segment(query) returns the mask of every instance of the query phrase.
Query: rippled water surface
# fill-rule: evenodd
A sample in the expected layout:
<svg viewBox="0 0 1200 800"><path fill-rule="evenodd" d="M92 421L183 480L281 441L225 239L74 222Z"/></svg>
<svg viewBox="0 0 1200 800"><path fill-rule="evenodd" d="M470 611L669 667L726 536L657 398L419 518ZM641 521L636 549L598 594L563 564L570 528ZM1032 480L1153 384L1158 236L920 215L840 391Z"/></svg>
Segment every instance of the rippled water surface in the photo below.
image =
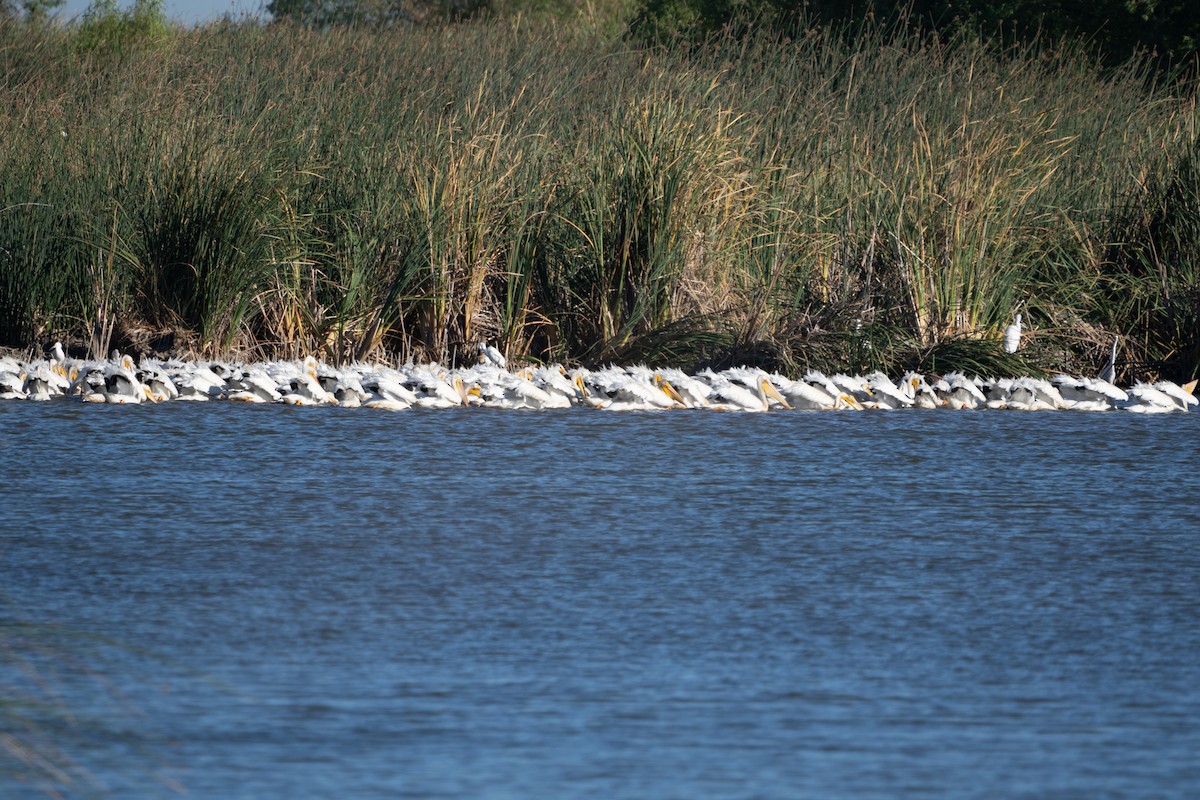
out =
<svg viewBox="0 0 1200 800"><path fill-rule="evenodd" d="M44 669L83 730L69 747L117 797L169 796L175 779L195 798L1037 798L1200 797L1200 481L1195 460L1200 414L1157 417L1004 412L782 413L769 414L450 411L396 413L213 404L124 407L0 403L0 457L5 497L0 533L0 615L57 626ZM0 760L0 796L42 796L6 777ZM0 678L12 683L13 663L0 660Z"/></svg>

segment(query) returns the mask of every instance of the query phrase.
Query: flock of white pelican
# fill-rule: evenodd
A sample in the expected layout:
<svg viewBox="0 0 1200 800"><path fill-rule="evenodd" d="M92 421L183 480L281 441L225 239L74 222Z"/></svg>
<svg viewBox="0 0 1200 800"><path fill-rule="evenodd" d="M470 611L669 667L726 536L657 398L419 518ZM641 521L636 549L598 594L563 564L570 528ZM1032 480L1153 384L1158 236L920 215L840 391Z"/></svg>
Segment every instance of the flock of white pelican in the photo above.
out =
<svg viewBox="0 0 1200 800"><path fill-rule="evenodd" d="M843 410L918 408L1111 411L1122 410L1139 413L1185 412L1197 405L1195 380L1183 386L1171 382L1137 383L1125 390L1102 378L1080 378L1061 375L1049 380L1028 377L992 379L972 378L957 372L935 377L910 372L896 382L881 372L855 376L811 371L798 381L748 366L688 375L680 370L614 366L593 370L546 365L509 370L496 348L480 345L480 364L466 368L446 369L435 364L394 367L366 363L335 367L313 359L251 363L143 359L138 362L114 352L110 359L83 360L68 358L59 344L49 358L25 362L9 356L0 358L0 399L48 400L67 397L83 402L126 404L217 400L392 409L476 406L516 409L544 409L580 406L611 410L707 409L752 412L780 409Z"/></svg>

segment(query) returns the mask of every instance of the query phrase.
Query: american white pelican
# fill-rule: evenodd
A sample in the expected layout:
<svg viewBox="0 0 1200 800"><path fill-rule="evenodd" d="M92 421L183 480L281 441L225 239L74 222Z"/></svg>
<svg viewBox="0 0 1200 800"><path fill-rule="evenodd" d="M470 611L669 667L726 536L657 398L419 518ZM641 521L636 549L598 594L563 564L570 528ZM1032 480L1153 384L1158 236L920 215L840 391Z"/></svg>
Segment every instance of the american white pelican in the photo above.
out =
<svg viewBox="0 0 1200 800"><path fill-rule="evenodd" d="M27 400L44 401L66 394L70 387L70 383L59 371L52 369L48 363L43 361L38 363L28 370L22 386L22 391Z"/></svg>
<svg viewBox="0 0 1200 800"><path fill-rule="evenodd" d="M24 386L25 382L25 378L20 372L16 371L0 370L0 399L21 399L25 398Z"/></svg>
<svg viewBox="0 0 1200 800"><path fill-rule="evenodd" d="M564 368L559 365L543 366L534 370L532 377L534 383L551 394L560 396L566 399L568 406L583 402L585 392L582 381L577 377L573 379L568 377Z"/></svg>
<svg viewBox="0 0 1200 800"><path fill-rule="evenodd" d="M834 409L845 409L862 410L864 407L857 397L849 393L820 371L811 370L802 378L805 382L823 390L835 399Z"/></svg>
<svg viewBox="0 0 1200 800"><path fill-rule="evenodd" d="M807 410L830 410L837 407L836 394L832 394L827 390L803 380L790 380L783 376L771 375L772 381L779 392L794 409Z"/></svg>
<svg viewBox="0 0 1200 800"><path fill-rule="evenodd" d="M74 381L77 376L79 362L69 358L65 353L61 342L56 341L53 347L50 363L51 370L56 372L66 378L69 382Z"/></svg>
<svg viewBox="0 0 1200 800"><path fill-rule="evenodd" d="M230 381L228 400L257 403L279 402L282 397L277 383L268 374L264 368L255 367L243 372L241 376Z"/></svg>
<svg viewBox="0 0 1200 800"><path fill-rule="evenodd" d="M677 397L687 408L705 408L709 405L712 392L711 386L705 382L688 375L678 368L666 368L657 371L654 378L656 384L663 388L668 385L674 393L673 397Z"/></svg>
<svg viewBox="0 0 1200 800"><path fill-rule="evenodd" d="M1173 400L1180 410L1189 411L1191 406L1196 406L1200 401L1193 395L1197 382L1196 380L1182 386L1169 381L1158 381L1153 384L1154 388L1165 394Z"/></svg>
<svg viewBox="0 0 1200 800"><path fill-rule="evenodd" d="M950 408L958 410L963 409L972 410L986 405L987 397L979 386L975 382L959 372L951 372L944 376L934 387L938 397Z"/></svg>
<svg viewBox="0 0 1200 800"><path fill-rule="evenodd" d="M1022 377L1011 381L1004 398L1004 407L1017 410L1054 410L1058 407L1052 402L1046 400L1042 393L1043 389L1036 380L1028 377Z"/></svg>
<svg viewBox="0 0 1200 800"><path fill-rule="evenodd" d="M943 406L945 402L938 395L923 375L910 371L903 376L903 383L912 387L913 407L925 409L933 409Z"/></svg>
<svg viewBox="0 0 1200 800"><path fill-rule="evenodd" d="M1128 401L1124 406L1125 410L1137 413L1170 413L1181 410L1181 406L1172 395L1161 390L1157 386L1143 383L1138 381L1128 391Z"/></svg>
<svg viewBox="0 0 1200 800"><path fill-rule="evenodd" d="M106 367L104 373L105 386L104 395L105 402L120 404L139 404L151 398L147 389L140 381L136 375L132 358L128 355L118 357L115 364L110 362Z"/></svg>
<svg viewBox="0 0 1200 800"><path fill-rule="evenodd" d="M390 370L386 371L380 370L363 375L360 382L367 395L362 404L365 408L392 410L405 410L416 404L418 399L416 394L402 383L400 374Z"/></svg>
<svg viewBox="0 0 1200 800"><path fill-rule="evenodd" d="M224 394L227 388L225 379L217 374L211 365L201 364L195 364L190 368L184 367L175 373L176 384L179 389L179 396L175 399L194 401L204 401L217 398Z"/></svg>
<svg viewBox="0 0 1200 800"><path fill-rule="evenodd" d="M791 409L790 405L765 375L753 378L743 375L738 383L722 375L716 375L712 382L712 409L752 412L764 412L769 410L772 401L778 402L785 408ZM753 390L742 383L745 380L753 380L755 388Z"/></svg>
<svg viewBox="0 0 1200 800"><path fill-rule="evenodd" d="M1015 353L1019 349L1022 329L1022 314L1016 313L1014 322L1005 329L1003 348L1007 353Z"/></svg>
<svg viewBox="0 0 1200 800"><path fill-rule="evenodd" d="M1087 378L1077 378L1065 375L1060 375L1051 380L1070 409L1082 411L1108 411L1128 401L1127 393L1110 383L1101 379Z"/></svg>
<svg viewBox="0 0 1200 800"><path fill-rule="evenodd" d="M165 402L178 398L179 390L160 364L143 358L138 370L138 377L145 388L147 397L154 402Z"/></svg>
<svg viewBox="0 0 1200 800"><path fill-rule="evenodd" d="M884 373L876 371L866 376L867 386L872 396L872 402L870 407L882 409L894 409L911 407L914 397L913 387L909 384L906 391L894 383Z"/></svg>
<svg viewBox="0 0 1200 800"><path fill-rule="evenodd" d="M101 403L106 402L105 395L107 390L105 375L108 364L102 361L89 361L80 366L77 370L77 376L71 384L67 394L72 397L78 396L85 402Z"/></svg>

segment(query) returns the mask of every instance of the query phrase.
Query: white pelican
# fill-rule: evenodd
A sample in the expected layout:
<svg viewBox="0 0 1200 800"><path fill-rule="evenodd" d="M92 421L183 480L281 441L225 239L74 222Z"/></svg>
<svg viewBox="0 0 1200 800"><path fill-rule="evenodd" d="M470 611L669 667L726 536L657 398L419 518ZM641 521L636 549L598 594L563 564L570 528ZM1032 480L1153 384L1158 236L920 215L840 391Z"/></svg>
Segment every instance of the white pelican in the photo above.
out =
<svg viewBox="0 0 1200 800"><path fill-rule="evenodd" d="M937 396L950 408L958 410L963 409L972 410L986 405L987 397L976 383L959 372L951 372L946 375L938 382L934 386Z"/></svg>
<svg viewBox="0 0 1200 800"><path fill-rule="evenodd" d="M803 380L792 381L783 376L773 375L772 380L780 393L794 409L809 410L830 410L837 407L837 396L826 389Z"/></svg>
<svg viewBox="0 0 1200 800"><path fill-rule="evenodd" d="M1058 407L1052 402L1047 400L1042 393L1043 389L1035 378L1022 377L1012 381L1009 386L1004 398L1004 407L1017 410L1054 410Z"/></svg>
<svg viewBox="0 0 1200 800"><path fill-rule="evenodd" d="M1082 411L1108 411L1128 401L1127 393L1114 385L1101 379L1085 378L1077 378L1065 375L1057 375L1052 382L1070 409Z"/></svg>
<svg viewBox="0 0 1200 800"><path fill-rule="evenodd" d="M867 385L872 394L873 400L871 407L881 409L896 409L910 407L913 402L915 394L911 385L906 385L907 391L896 385L884 373L876 371L866 376Z"/></svg>
<svg viewBox="0 0 1200 800"><path fill-rule="evenodd" d="M672 387L670 393L664 386L655 384L653 373L645 368L631 368L628 372L617 367L609 367L584 375L585 385L589 388L590 404L609 410L621 411L632 410L660 410L684 407L682 400Z"/></svg>
<svg viewBox="0 0 1200 800"><path fill-rule="evenodd" d="M106 387L105 372L109 365L102 361L91 361L85 363L77 369L77 374L68 391L69 396L78 396L85 402L101 403L106 401L105 397Z"/></svg>
<svg viewBox="0 0 1200 800"><path fill-rule="evenodd" d="M467 394L461 378L455 377L448 379L434 375L430 375L419 381L418 386L423 394L417 396L417 405L426 408L444 408L467 405Z"/></svg>
<svg viewBox="0 0 1200 800"><path fill-rule="evenodd" d="M842 393L850 395L857 401L868 406L875 399L866 379L860 376L851 376L844 373L836 373L828 379L840 389Z"/></svg>
<svg viewBox="0 0 1200 800"><path fill-rule="evenodd" d="M529 409L568 408L572 403L566 394L547 391L522 374L502 373L498 385L501 390L497 399L506 407Z"/></svg>
<svg viewBox="0 0 1200 800"><path fill-rule="evenodd" d="M74 381L77 376L79 362L73 359L69 359L65 353L60 341L56 341L54 345L50 365L51 369L66 378L69 382Z"/></svg>
<svg viewBox="0 0 1200 800"><path fill-rule="evenodd" d="M913 406L924 409L932 409L940 407L945 403L934 390L923 375L910 371L904 375L903 382L912 388Z"/></svg>
<svg viewBox="0 0 1200 800"><path fill-rule="evenodd" d="M400 374L392 370L367 373L359 380L368 397L362 401L363 407L375 409L398 410L407 409L416 404L418 399L417 395L403 384L400 379Z"/></svg>
<svg viewBox="0 0 1200 800"><path fill-rule="evenodd" d="M10 356L2 356L0 360L0 399L21 399L25 398L24 387L27 372L23 366Z"/></svg>
<svg viewBox="0 0 1200 800"><path fill-rule="evenodd" d="M1170 413L1181 410L1186 410L1186 406L1181 406L1173 396L1154 385L1146 384L1138 381L1128 391L1129 400L1124 408L1129 411L1137 413Z"/></svg>
<svg viewBox="0 0 1200 800"><path fill-rule="evenodd" d="M1180 410L1186 411L1200 402L1193 394L1198 381L1193 381L1182 386L1169 381L1159 381L1153 384L1154 388L1169 396Z"/></svg>
<svg viewBox="0 0 1200 800"><path fill-rule="evenodd" d="M803 376L804 381L826 392L835 399L834 409L847 409L862 410L864 407L857 397L843 389L820 371L811 370Z"/></svg>
<svg viewBox="0 0 1200 800"><path fill-rule="evenodd" d="M583 402L585 392L581 378L576 377L575 379L568 378L565 369L559 365L540 366L533 372L532 380L540 387L553 395L558 395L565 398L569 405Z"/></svg>
<svg viewBox="0 0 1200 800"><path fill-rule="evenodd" d="M179 396L175 399L194 401L204 401L220 397L226 390L226 380L218 375L210 365L195 364L190 369L186 367L176 373L176 381L179 388Z"/></svg>
<svg viewBox="0 0 1200 800"><path fill-rule="evenodd" d="M179 396L179 390L159 364L144 358L139 367L139 378L146 390L147 397L154 402L164 402L175 399Z"/></svg>
<svg viewBox="0 0 1200 800"><path fill-rule="evenodd" d="M46 362L39 362L28 371L22 387L22 392L27 399L38 401L45 401L64 394L70 389L70 384L60 371L54 369Z"/></svg>
<svg viewBox="0 0 1200 800"><path fill-rule="evenodd" d="M105 385L104 398L107 403L126 404L139 404L144 401L152 399L149 392L136 376L132 359L129 355L120 356L115 364L108 364L105 369L104 374Z"/></svg>
<svg viewBox="0 0 1200 800"><path fill-rule="evenodd" d="M716 409L752 412L764 412L769 410L772 399L790 410L791 407L784 398L765 375L755 379L755 391L740 383L736 383L721 375L717 375L712 384L714 405L712 407Z"/></svg>
<svg viewBox="0 0 1200 800"><path fill-rule="evenodd" d="M1022 314L1016 313L1014 322L1005 329L1003 348L1007 353L1015 353L1019 348L1022 329Z"/></svg>
<svg viewBox="0 0 1200 800"><path fill-rule="evenodd" d="M246 371L237 379L230 382L230 392L227 396L229 400L258 403L271 402L279 402L282 397L277 383L267 374L266 370L260 367L255 367Z"/></svg>
<svg viewBox="0 0 1200 800"><path fill-rule="evenodd" d="M671 387L682 403L689 408L704 408L709 405L712 392L711 386L705 382L688 375L678 368L666 368L658 371L655 375L655 383L665 390L664 385Z"/></svg>

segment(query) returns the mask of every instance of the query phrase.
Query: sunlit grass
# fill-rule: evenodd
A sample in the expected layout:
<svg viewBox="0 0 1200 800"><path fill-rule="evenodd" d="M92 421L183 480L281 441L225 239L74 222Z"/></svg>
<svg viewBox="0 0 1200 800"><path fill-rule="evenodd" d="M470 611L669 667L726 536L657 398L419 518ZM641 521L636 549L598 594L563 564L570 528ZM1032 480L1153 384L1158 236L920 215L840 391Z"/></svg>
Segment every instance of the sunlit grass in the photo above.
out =
<svg viewBox="0 0 1200 800"><path fill-rule="evenodd" d="M376 32L223 25L181 32L115 59L65 46L72 31L3 24L0 39L0 338L13 347L59 337L129 347L130 331L174 329L196 351L473 361L477 342L490 339L516 360L720 362L742 358L788 370L840 365L1086 370L1111 334L1127 336L1129 373L1193 377L1200 352L1196 320L1199 188L1194 98L1154 86L1140 65L1102 74L1081 48L1000 49L971 39L945 42L879 29L850 35L817 29L797 38L714 39L704 46L647 47L595 26L512 18L439 28ZM1023 364L1000 358L998 335L1017 310L1032 324Z"/></svg>

